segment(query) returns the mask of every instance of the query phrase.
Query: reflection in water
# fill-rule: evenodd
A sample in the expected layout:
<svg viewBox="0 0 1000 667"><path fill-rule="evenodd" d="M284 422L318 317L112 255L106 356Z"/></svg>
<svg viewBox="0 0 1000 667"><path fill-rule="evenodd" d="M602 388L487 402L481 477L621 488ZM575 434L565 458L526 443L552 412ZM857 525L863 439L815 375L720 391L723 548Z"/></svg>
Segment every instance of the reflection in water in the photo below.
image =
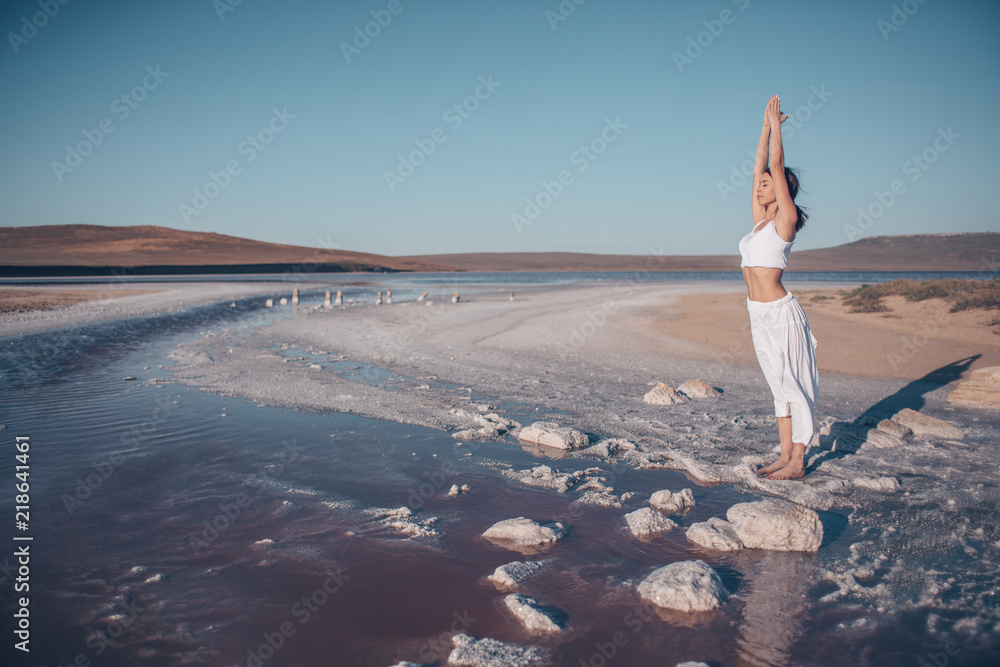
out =
<svg viewBox="0 0 1000 667"><path fill-rule="evenodd" d="M807 618L810 606L807 595L815 579L817 560L815 555L791 552L764 551L759 559L747 564L746 581L750 591L746 596L738 642L740 650L736 664L775 667L789 664L789 654L799 638L802 621Z"/></svg>

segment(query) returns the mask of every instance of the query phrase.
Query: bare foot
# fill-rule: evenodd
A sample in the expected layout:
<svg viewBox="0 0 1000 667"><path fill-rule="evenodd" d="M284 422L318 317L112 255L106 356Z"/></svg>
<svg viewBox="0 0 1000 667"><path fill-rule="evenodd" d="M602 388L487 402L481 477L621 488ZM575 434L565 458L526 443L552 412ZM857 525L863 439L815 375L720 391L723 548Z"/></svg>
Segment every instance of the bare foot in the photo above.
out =
<svg viewBox="0 0 1000 667"><path fill-rule="evenodd" d="M790 480L804 477L804 470L802 462L789 462L788 464L776 471L768 475L768 479L775 480Z"/></svg>
<svg viewBox="0 0 1000 667"><path fill-rule="evenodd" d="M759 468L756 472L759 475L768 475L781 469L788 465L790 459L782 457L770 465L766 467Z"/></svg>

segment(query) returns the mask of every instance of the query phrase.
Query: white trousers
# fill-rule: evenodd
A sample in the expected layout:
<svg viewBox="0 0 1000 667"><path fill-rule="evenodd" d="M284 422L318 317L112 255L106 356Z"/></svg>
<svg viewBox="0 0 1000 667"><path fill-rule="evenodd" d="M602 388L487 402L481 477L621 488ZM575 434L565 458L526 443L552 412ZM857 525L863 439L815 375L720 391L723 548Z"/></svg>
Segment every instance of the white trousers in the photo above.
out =
<svg viewBox="0 0 1000 667"><path fill-rule="evenodd" d="M801 306L789 292L784 298L771 302L747 301L751 324L752 339L759 363L772 393L777 417L791 417L793 442L810 445L814 433L814 410L818 392L818 374L815 353L816 341L811 332L807 318Z"/></svg>

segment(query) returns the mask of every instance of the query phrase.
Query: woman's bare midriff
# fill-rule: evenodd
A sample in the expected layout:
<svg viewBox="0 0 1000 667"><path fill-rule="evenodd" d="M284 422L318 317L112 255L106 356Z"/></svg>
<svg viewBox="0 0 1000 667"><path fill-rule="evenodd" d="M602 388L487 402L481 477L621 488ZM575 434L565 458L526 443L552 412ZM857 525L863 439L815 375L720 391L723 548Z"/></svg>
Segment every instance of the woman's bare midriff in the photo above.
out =
<svg viewBox="0 0 1000 667"><path fill-rule="evenodd" d="M759 302L771 302L783 298L787 293L781 283L783 270L776 268L754 267L743 267L742 271L747 287L749 300Z"/></svg>

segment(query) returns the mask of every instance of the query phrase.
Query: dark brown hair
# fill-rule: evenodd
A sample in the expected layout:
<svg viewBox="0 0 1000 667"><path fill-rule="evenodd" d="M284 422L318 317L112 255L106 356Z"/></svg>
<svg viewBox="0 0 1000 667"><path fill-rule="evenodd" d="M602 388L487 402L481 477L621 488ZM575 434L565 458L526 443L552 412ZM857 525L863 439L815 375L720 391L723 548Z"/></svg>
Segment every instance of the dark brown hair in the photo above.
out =
<svg viewBox="0 0 1000 667"><path fill-rule="evenodd" d="M794 202L799 190L798 171L786 166L784 169L785 178L788 185L789 193ZM794 231L798 232L804 225L809 216L804 209L797 204L795 204L797 219ZM763 171L773 177L770 171L770 166Z"/></svg>

